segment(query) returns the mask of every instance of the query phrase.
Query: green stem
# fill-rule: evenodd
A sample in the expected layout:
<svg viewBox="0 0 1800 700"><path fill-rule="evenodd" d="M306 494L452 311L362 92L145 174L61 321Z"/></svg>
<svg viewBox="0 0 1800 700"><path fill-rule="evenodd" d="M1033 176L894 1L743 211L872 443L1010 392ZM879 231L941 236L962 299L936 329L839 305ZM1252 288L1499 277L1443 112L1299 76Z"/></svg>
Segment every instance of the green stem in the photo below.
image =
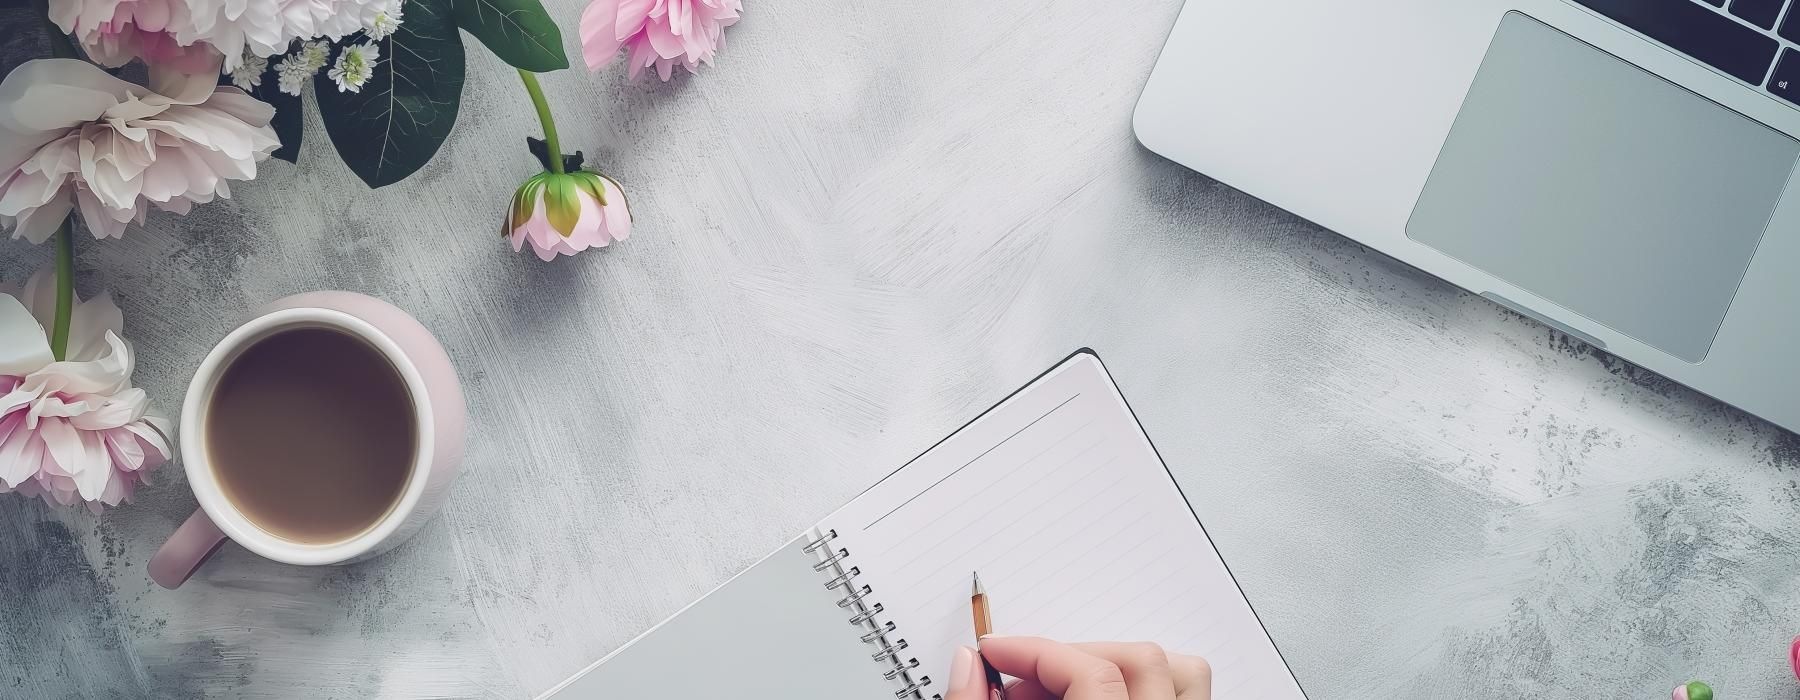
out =
<svg viewBox="0 0 1800 700"><path fill-rule="evenodd" d="M520 69L519 74L533 103L544 132L545 140L549 156L548 160L551 173L564 174L562 154L554 121L548 103L534 73Z"/></svg>
<svg viewBox="0 0 1800 700"><path fill-rule="evenodd" d="M66 359L73 304L73 279L74 237L71 230L71 218L65 218L55 233L57 241L57 252L55 262L56 283L55 314L50 343L54 359L60 361Z"/></svg>

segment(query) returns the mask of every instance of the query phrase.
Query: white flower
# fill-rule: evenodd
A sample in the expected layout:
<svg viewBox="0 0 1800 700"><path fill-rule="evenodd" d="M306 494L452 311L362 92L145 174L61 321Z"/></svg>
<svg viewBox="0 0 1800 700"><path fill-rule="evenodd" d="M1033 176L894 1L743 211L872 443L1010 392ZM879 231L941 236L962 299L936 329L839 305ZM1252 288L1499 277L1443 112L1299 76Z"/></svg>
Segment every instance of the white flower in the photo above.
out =
<svg viewBox="0 0 1800 700"><path fill-rule="evenodd" d="M340 91L359 92L362 87L373 75L373 67L379 56L379 47L373 43L364 43L345 47L340 53L337 60L328 73L329 77L335 81Z"/></svg>
<svg viewBox="0 0 1800 700"><path fill-rule="evenodd" d="M285 53L294 40L321 39L333 41L370 29L383 11L391 14L390 21L399 19L392 9L395 0L50 0L49 16L65 31L75 35L94 58L114 67L139 56L152 65L180 62L186 72L198 72L198 62L223 56L224 72L235 71L245 54L268 57Z"/></svg>
<svg viewBox="0 0 1800 700"><path fill-rule="evenodd" d="M277 63L275 68L278 79L278 87L281 92L291 95L299 95L305 84L312 79L317 72L317 68L310 66L306 60L298 55L291 55L282 58Z"/></svg>
<svg viewBox="0 0 1800 700"><path fill-rule="evenodd" d="M299 54L308 71L315 72L325 67L329 59L329 44L322 40L315 40L304 43Z"/></svg>
<svg viewBox="0 0 1800 700"><path fill-rule="evenodd" d="M254 179L257 165L281 144L269 124L275 110L234 87L217 85L213 74L183 74L164 69L151 70L151 89L121 80L84 61L72 59L39 59L19 65L0 82L0 226L35 243L44 241L77 205L88 228L98 238L121 237L128 221L142 221L149 206L184 214L195 204L229 196L228 180Z"/></svg>
<svg viewBox="0 0 1800 700"><path fill-rule="evenodd" d="M73 304L65 360L55 362L46 336L54 315L55 282L47 270L32 277L21 295L0 294L0 493L13 491L63 505L85 502L91 510L128 501L147 473L171 457L172 424L150 410L145 392L130 385L135 360L129 345L120 336L123 325L121 312L106 295Z"/></svg>
<svg viewBox="0 0 1800 700"><path fill-rule="evenodd" d="M246 54L239 65L230 72L231 82L238 88L248 91L259 86L268 64L267 59L253 54Z"/></svg>
<svg viewBox="0 0 1800 700"><path fill-rule="evenodd" d="M368 36L375 40L381 40L393 34L399 27L402 21L402 2L393 2L391 6L376 14L367 31Z"/></svg>

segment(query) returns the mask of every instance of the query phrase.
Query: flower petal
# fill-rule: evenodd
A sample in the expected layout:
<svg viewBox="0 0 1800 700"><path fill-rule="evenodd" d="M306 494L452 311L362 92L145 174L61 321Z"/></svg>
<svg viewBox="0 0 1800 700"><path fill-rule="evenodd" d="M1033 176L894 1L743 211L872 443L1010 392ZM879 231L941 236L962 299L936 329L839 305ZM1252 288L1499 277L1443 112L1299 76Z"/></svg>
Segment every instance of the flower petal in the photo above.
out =
<svg viewBox="0 0 1800 700"><path fill-rule="evenodd" d="M54 360L43 328L19 300L9 295L0 295L0 374L25 375L40 369Z"/></svg>
<svg viewBox="0 0 1800 700"><path fill-rule="evenodd" d="M9 488L15 488L38 473L42 459L42 447L34 431L22 429L23 414L15 414L4 421L0 421L0 426L11 425L5 438L0 440L0 480Z"/></svg>

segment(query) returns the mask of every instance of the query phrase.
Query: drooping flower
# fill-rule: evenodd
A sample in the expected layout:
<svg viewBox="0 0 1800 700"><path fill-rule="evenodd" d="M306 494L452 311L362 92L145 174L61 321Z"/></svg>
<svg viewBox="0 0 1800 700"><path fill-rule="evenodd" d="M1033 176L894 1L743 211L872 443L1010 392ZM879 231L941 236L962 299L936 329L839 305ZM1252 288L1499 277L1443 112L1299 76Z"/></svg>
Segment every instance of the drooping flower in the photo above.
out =
<svg viewBox="0 0 1800 700"><path fill-rule="evenodd" d="M560 255L573 255L587 249L604 247L627 238L631 228L631 218L626 199L618 184L609 178L590 171L574 171L566 173L541 172L526 181L515 193L510 204L502 234L509 237L514 251L519 252L528 242L540 260L549 261Z"/></svg>
<svg viewBox="0 0 1800 700"><path fill-rule="evenodd" d="M245 55L238 67L231 71L230 76L233 85L243 90L248 91L258 87L261 83L263 75L268 65L267 58L253 55Z"/></svg>
<svg viewBox="0 0 1800 700"><path fill-rule="evenodd" d="M235 88L215 85L215 73L185 74L159 68L151 72L152 89L121 80L82 60L42 58L19 65L0 82L0 226L35 243L44 241L77 205L90 231L98 238L121 237L128 221L141 222L149 206L184 214L195 204L230 196L227 181L253 179L258 164L280 145L269 124L274 109Z"/></svg>
<svg viewBox="0 0 1800 700"><path fill-rule="evenodd" d="M339 91L359 92L363 85L372 77L374 65L379 56L379 46L373 43L367 42L344 47L328 74L338 87Z"/></svg>
<svg viewBox="0 0 1800 700"><path fill-rule="evenodd" d="M94 512L129 500L150 471L170 459L172 425L150 409L146 393L130 384L135 361L130 346L120 336L123 324L121 311L104 295L84 302L77 299L72 309L67 348L62 362L54 359L45 329L51 327L55 304L55 283L48 269L32 277L21 295L0 294L0 493L15 492L63 505L85 502Z"/></svg>
<svg viewBox="0 0 1800 700"><path fill-rule="evenodd" d="M708 63L723 41L723 30L739 19L741 0L593 0L580 17L579 30L585 62L591 71L609 64L622 47L627 49L630 78L635 79L644 68L655 66L661 80L668 81L677 63L693 73L701 63Z"/></svg>

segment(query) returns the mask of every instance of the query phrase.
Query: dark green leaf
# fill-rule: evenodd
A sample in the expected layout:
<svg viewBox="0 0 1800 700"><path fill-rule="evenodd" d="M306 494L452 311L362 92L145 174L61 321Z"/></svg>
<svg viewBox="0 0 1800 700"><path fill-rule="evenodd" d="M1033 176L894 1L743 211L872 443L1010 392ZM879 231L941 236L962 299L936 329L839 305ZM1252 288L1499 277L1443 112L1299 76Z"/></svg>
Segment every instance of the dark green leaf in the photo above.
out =
<svg viewBox="0 0 1800 700"><path fill-rule="evenodd" d="M463 46L451 17L451 0L408 0L405 10L405 20L394 34L380 42L380 55L371 78L358 93L341 91L323 69L315 79L315 95L327 131L341 159L371 187L381 187L402 180L429 162L452 129L458 112L465 71Z"/></svg>
<svg viewBox="0 0 1800 700"><path fill-rule="evenodd" d="M560 30L538 0L452 0L455 24L474 36L506 63L520 69L533 72L544 72L567 68L569 63L563 48Z"/></svg>
<svg viewBox="0 0 1800 700"><path fill-rule="evenodd" d="M276 108L271 125L281 143L280 147L272 153L272 157L296 164L303 134L303 105L299 95L290 95L279 91L279 79L273 66L277 62L271 59L269 68L264 72L260 84L248 94Z"/></svg>

